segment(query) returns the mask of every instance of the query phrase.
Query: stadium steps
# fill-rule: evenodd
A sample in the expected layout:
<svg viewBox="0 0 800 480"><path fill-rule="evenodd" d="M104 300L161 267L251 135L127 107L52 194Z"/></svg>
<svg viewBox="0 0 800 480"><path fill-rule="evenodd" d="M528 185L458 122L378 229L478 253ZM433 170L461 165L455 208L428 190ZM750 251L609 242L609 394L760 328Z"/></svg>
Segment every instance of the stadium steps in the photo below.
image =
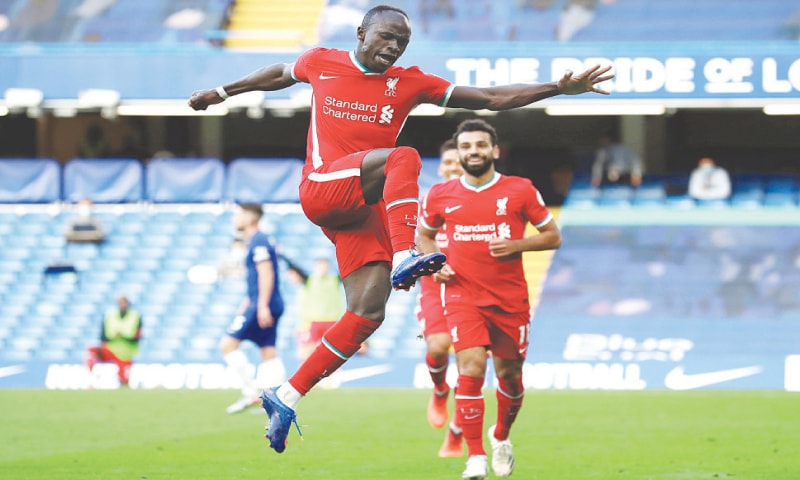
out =
<svg viewBox="0 0 800 480"><path fill-rule="evenodd" d="M296 0L289 2L278 0L237 0L233 7L228 26L229 34L225 41L225 46L229 48L250 49L288 49L293 50L315 44L318 39L318 22L326 3L324 0Z"/></svg>

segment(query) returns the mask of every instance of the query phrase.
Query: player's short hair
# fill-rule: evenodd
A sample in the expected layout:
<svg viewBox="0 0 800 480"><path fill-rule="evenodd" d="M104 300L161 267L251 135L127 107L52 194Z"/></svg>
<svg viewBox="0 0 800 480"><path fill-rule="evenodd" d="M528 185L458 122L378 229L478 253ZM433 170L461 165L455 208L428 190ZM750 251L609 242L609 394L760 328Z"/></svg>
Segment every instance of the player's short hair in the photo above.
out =
<svg viewBox="0 0 800 480"><path fill-rule="evenodd" d="M259 203L240 203L239 206L241 209L252 214L259 220L260 220L263 215L263 206Z"/></svg>
<svg viewBox="0 0 800 480"><path fill-rule="evenodd" d="M387 5L379 5L374 7L367 11L362 20L361 28L367 29L372 22L374 17L379 14L389 11L395 12L399 13L409 19L408 14L403 10L399 8Z"/></svg>
<svg viewBox="0 0 800 480"><path fill-rule="evenodd" d="M497 133L494 127L483 119L469 119L461 122L458 126L455 133L453 135L453 141L457 144L457 139L460 134L464 132L469 132L480 131L489 133L492 141L492 145L498 145L498 138Z"/></svg>
<svg viewBox="0 0 800 480"><path fill-rule="evenodd" d="M439 152L440 156L446 152L446 151L451 150L457 149L457 147L456 142L451 138L443 142L441 146L440 147Z"/></svg>

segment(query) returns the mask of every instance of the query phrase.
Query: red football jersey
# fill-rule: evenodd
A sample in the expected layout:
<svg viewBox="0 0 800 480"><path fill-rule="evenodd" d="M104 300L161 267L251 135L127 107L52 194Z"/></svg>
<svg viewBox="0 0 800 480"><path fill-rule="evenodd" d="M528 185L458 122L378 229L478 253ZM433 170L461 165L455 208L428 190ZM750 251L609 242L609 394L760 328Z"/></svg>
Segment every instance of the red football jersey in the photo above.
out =
<svg viewBox="0 0 800 480"><path fill-rule="evenodd" d="M307 150L307 162L315 168L327 161L335 160L352 153L380 148L393 148L409 113L419 104L430 103L445 106L454 86L448 81L438 76L422 72L418 67L405 68L392 65L385 73L371 72L358 61L354 53L336 49L314 48L301 55L293 66L292 74L295 80L311 84L313 90Z"/></svg>
<svg viewBox="0 0 800 480"><path fill-rule="evenodd" d="M452 303L466 302L478 306L496 306L509 313L528 311L530 307L521 254L517 254L503 258L495 258L490 255L488 243L492 238L524 239L527 222L539 227L553 219L538 191L528 179L496 173L490 182L478 187L471 186L462 178L435 185L424 199L422 206L421 224L430 229L439 229L443 224L447 224L448 252L447 262L457 274L445 284L445 306Z"/></svg>

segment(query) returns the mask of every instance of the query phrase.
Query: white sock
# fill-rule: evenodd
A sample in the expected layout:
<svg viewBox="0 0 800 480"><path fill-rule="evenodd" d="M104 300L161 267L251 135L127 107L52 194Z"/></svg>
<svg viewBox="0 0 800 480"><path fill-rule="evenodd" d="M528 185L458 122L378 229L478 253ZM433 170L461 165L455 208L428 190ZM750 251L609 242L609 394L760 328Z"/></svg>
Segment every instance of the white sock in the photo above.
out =
<svg viewBox="0 0 800 480"><path fill-rule="evenodd" d="M449 426L450 429L454 434L458 435L462 434L462 429L454 424L452 421Z"/></svg>
<svg viewBox="0 0 800 480"><path fill-rule="evenodd" d="M286 368L280 357L276 357L263 362L259 365L256 380L257 383L260 388L266 388L282 384L286 379Z"/></svg>
<svg viewBox="0 0 800 480"><path fill-rule="evenodd" d="M241 381L241 387L242 395L246 395L251 396L256 394L257 390L254 384L254 380L252 374L252 366L244 353L239 350L236 350L224 355L224 359L229 368L237 375Z"/></svg>
<svg viewBox="0 0 800 480"><path fill-rule="evenodd" d="M276 392L276 396L286 405L292 409L295 410L300 401L303 397L289 382L285 382L280 386Z"/></svg>
<svg viewBox="0 0 800 480"><path fill-rule="evenodd" d="M401 250L393 254L393 258L392 262L393 268L396 268L401 262L405 260L411 256L411 250Z"/></svg>

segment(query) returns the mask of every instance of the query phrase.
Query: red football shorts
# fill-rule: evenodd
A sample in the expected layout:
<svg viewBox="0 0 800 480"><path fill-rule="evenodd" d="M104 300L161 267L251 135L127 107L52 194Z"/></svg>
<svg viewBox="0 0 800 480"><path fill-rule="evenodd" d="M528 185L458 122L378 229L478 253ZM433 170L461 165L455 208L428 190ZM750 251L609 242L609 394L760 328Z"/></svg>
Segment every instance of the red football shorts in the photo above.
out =
<svg viewBox="0 0 800 480"><path fill-rule="evenodd" d="M447 320L444 314L444 309L441 296L441 284L434 281L431 275L419 278L420 291L418 299L417 318L420 322L424 337L428 337L429 335L449 332Z"/></svg>
<svg viewBox="0 0 800 480"><path fill-rule="evenodd" d="M368 263L378 261L390 262L392 258L392 248L388 231L385 204L383 199L374 205L367 205L363 197L360 174L362 161L367 152L358 152L325 164L313 171L303 170L306 174L301 182L299 190L300 203L307 217L314 223L322 228L323 232L335 245L340 276L344 278L358 268Z"/></svg>
<svg viewBox="0 0 800 480"><path fill-rule="evenodd" d="M452 305L448 304L446 308L448 325L450 329L453 347L456 352L469 348L482 346L489 348L494 356L506 359L525 359L529 343L530 323L530 312L509 313L495 307L478 307L467 304L460 304Z"/></svg>

